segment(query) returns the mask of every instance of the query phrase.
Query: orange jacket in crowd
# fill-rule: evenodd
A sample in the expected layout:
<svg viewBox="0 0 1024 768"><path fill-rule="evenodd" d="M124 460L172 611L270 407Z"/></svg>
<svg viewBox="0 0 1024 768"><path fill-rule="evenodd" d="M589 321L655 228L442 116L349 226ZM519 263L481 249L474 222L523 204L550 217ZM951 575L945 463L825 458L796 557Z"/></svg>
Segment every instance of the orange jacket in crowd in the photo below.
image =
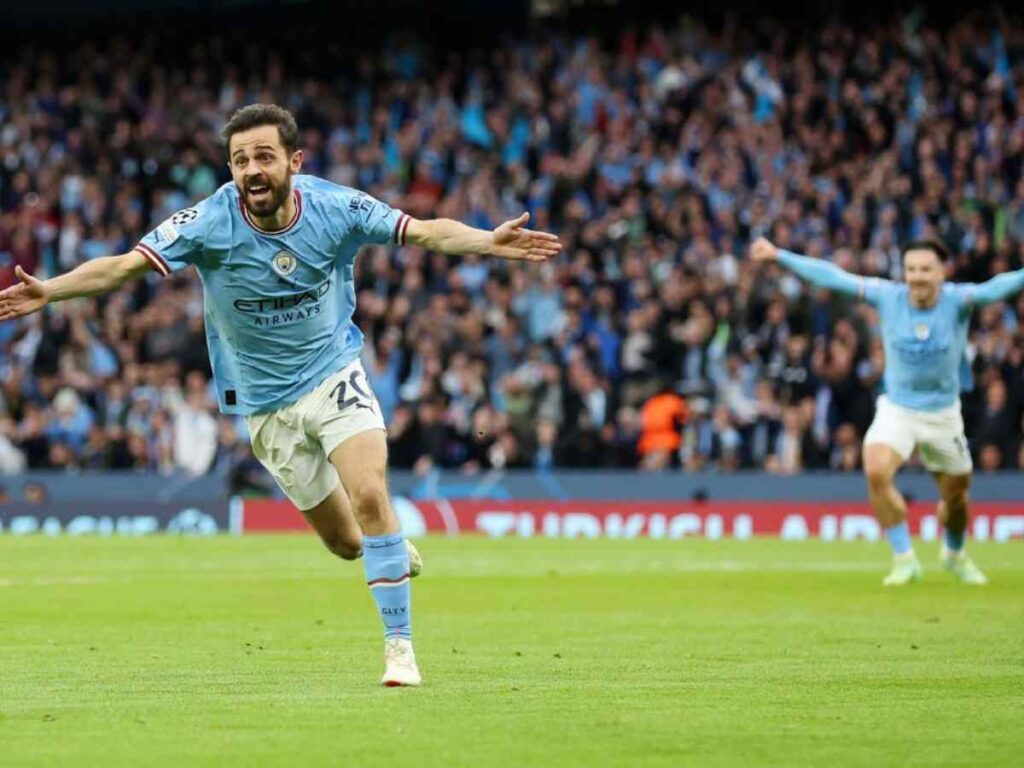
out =
<svg viewBox="0 0 1024 768"><path fill-rule="evenodd" d="M673 392L663 392L653 397L644 404L641 413L641 426L642 430L638 448L641 456L660 451L674 452L679 449L681 442L680 426L688 419L688 408L684 398Z"/></svg>

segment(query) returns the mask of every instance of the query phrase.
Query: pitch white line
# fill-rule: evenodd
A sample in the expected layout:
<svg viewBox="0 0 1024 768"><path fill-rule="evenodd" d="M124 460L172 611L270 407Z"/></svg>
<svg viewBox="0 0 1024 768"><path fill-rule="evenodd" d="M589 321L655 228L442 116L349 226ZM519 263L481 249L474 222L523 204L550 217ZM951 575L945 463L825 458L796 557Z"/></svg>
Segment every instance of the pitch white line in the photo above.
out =
<svg viewBox="0 0 1024 768"><path fill-rule="evenodd" d="M73 576L69 577L33 577L18 579L4 578L0 580L0 587L72 585L88 585L113 582L117 580L110 577L94 577Z"/></svg>
<svg viewBox="0 0 1024 768"><path fill-rule="evenodd" d="M487 559L461 560L449 566L431 567L431 578L456 578L497 576L531 578L549 576L562 577L604 575L611 577L634 575L685 573L820 573L880 573L885 571L886 562L857 562L761 564L732 560L704 562L686 562L650 561L641 565L609 561L576 565L563 563L558 567L540 567L524 568L520 565ZM334 580L346 578L346 571L314 569L284 573L217 571L203 568L193 573L175 571L132 573L133 582L172 579L176 581L231 581L240 582L323 579ZM0 587L53 586L79 586L116 583L125 584L124 573L114 576L72 576L0 578ZM1019 561L984 562L985 570L1020 569Z"/></svg>

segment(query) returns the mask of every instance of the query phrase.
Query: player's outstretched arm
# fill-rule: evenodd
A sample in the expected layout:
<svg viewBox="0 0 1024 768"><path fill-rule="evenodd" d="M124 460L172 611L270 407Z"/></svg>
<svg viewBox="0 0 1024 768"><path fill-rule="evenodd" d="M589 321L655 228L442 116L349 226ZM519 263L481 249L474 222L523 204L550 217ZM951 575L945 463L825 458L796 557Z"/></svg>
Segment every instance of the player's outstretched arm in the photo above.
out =
<svg viewBox="0 0 1024 768"><path fill-rule="evenodd" d="M788 269L802 279L820 287L859 298L866 298L867 286L865 278L848 272L830 262L800 255L778 248L764 237L757 239L751 246L750 253L754 261L764 263L776 262Z"/></svg>
<svg viewBox="0 0 1024 768"><path fill-rule="evenodd" d="M405 242L432 250L455 255L475 253L490 255L513 260L544 261L556 255L562 248L556 235L525 229L530 214L524 213L516 219L503 223L492 231L477 229L450 219L418 220L410 219L405 234Z"/></svg>
<svg viewBox="0 0 1024 768"><path fill-rule="evenodd" d="M51 279L42 281L26 273L20 266L16 267L16 275L20 282L0 292L0 321L13 319L33 313L50 303L78 297L98 295L118 288L129 280L149 270L149 261L140 253L134 250L128 254L96 258L82 264L69 272Z"/></svg>
<svg viewBox="0 0 1024 768"><path fill-rule="evenodd" d="M1024 269L997 275L985 282L968 287L971 305L981 306L1002 301L1024 291Z"/></svg>

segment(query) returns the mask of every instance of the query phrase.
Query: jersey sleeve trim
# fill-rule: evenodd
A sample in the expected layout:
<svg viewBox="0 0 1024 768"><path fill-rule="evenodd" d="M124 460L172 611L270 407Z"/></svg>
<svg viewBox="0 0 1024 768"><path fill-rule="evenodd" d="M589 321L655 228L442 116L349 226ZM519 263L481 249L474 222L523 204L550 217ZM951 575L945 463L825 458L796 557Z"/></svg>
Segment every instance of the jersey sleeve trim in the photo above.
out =
<svg viewBox="0 0 1024 768"><path fill-rule="evenodd" d="M393 236L393 242L399 245L405 245L405 239L407 227L411 217L404 213L401 213L396 221Z"/></svg>
<svg viewBox="0 0 1024 768"><path fill-rule="evenodd" d="M140 242L135 247L148 261L152 269L164 277L168 276L172 272L167 263L157 251L144 243Z"/></svg>

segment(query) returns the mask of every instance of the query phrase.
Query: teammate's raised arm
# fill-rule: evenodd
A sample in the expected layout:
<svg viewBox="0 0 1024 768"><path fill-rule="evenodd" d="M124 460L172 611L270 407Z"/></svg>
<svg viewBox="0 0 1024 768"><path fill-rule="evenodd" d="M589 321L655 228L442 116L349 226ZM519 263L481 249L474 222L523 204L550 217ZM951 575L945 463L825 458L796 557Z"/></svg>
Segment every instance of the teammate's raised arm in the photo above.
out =
<svg viewBox="0 0 1024 768"><path fill-rule="evenodd" d="M862 299L872 300L869 284L880 282L876 279L869 279L847 272L831 262L804 256L779 248L763 237L757 239L751 246L751 256L755 262L777 262L804 280L820 287Z"/></svg>
<svg viewBox="0 0 1024 768"><path fill-rule="evenodd" d="M16 274L21 282L0 292L0 321L13 319L36 312L49 303L80 297L92 296L115 290L131 279L150 270L150 262L140 251L134 250L124 255L95 258L80 265L69 272L45 281L40 280L26 273L20 266L16 268Z"/></svg>
<svg viewBox="0 0 1024 768"><path fill-rule="evenodd" d="M530 214L524 213L516 219L504 222L492 231L473 228L454 220L446 219L422 220L410 219L405 232L405 242L432 250L454 255L476 253L514 260L535 261L544 261L556 255L562 248L556 235L525 229Z"/></svg>
<svg viewBox="0 0 1024 768"><path fill-rule="evenodd" d="M980 284L962 286L966 291L970 305L977 306L983 306L1004 300L1024 291L1024 269L1000 274Z"/></svg>

